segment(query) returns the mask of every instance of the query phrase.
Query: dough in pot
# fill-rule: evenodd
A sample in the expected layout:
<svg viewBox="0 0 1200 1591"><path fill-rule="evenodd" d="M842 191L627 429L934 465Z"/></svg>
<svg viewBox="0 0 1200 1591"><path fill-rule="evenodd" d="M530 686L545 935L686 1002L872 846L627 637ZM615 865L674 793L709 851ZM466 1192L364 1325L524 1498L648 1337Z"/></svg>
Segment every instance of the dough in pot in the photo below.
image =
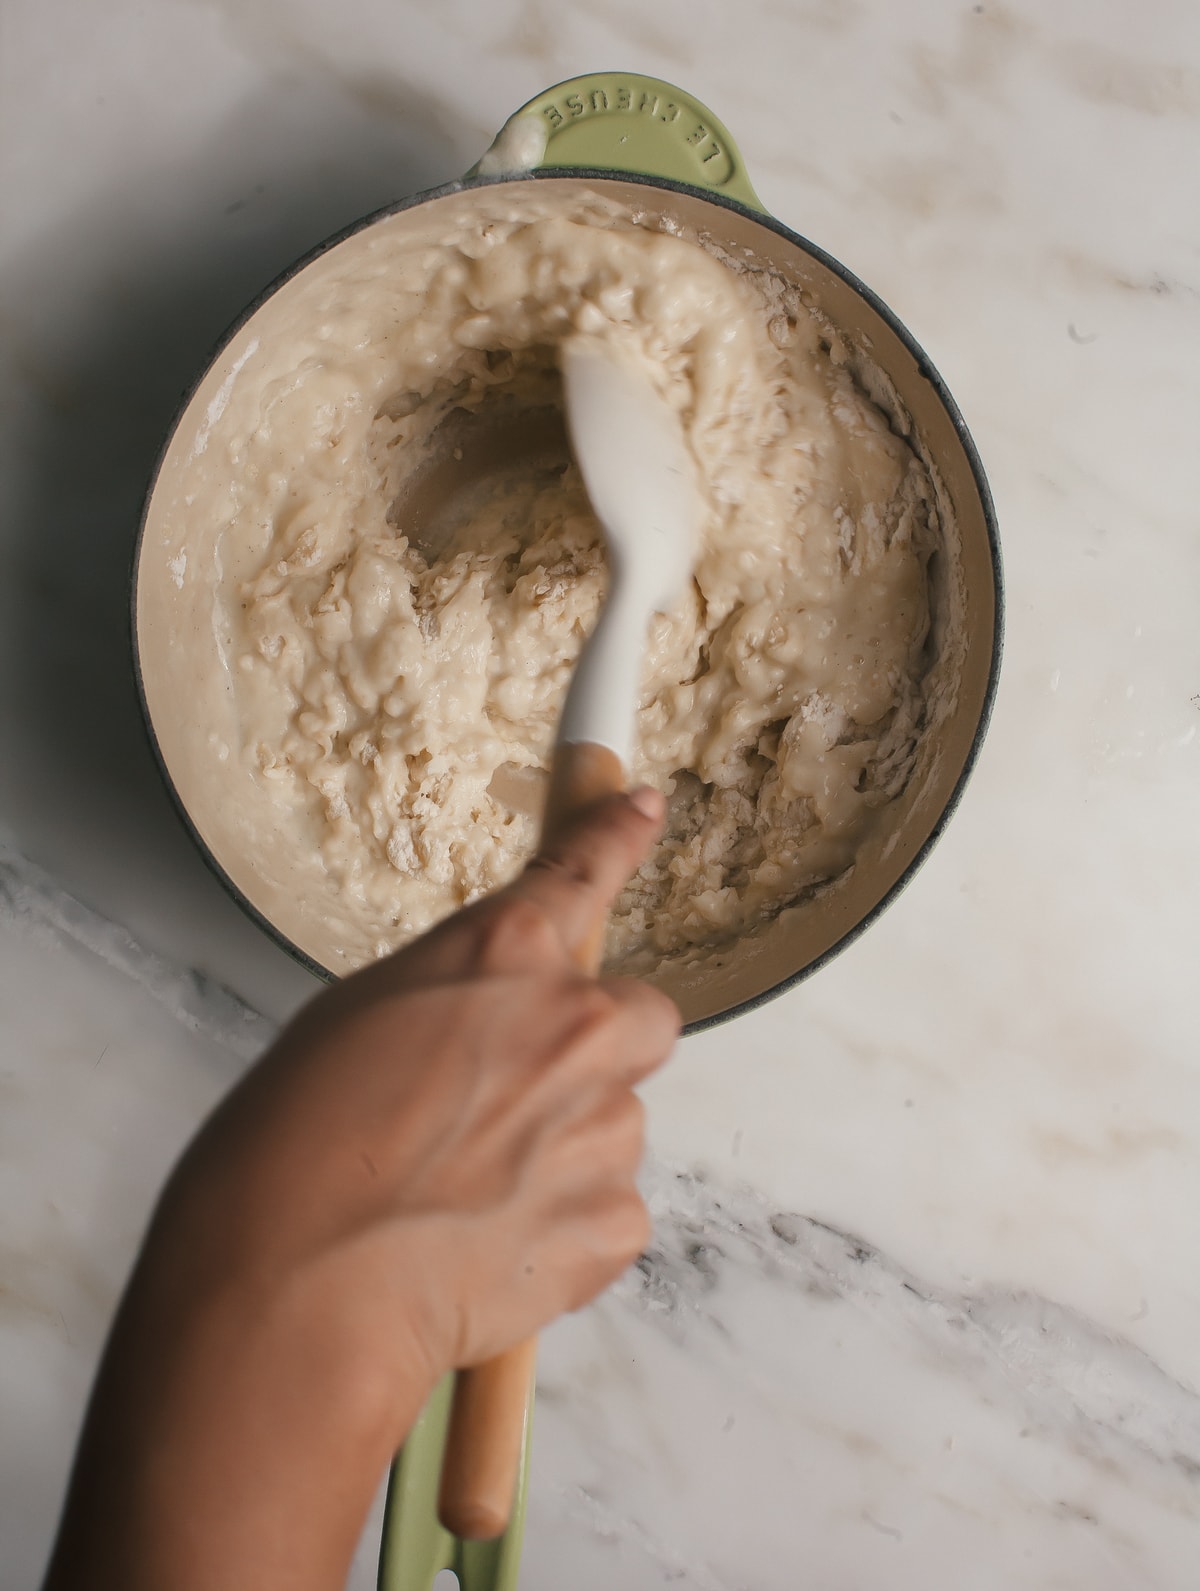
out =
<svg viewBox="0 0 1200 1591"><path fill-rule="evenodd" d="M405 496L439 422L452 410L556 403L555 344L576 329L616 341L642 360L685 426L706 506L693 582L672 612L655 619L647 642L633 779L655 783L670 799L669 833L619 901L610 932L610 959L637 971L729 941L846 873L866 832L908 780L926 716L928 560L940 533L926 466L857 382L837 333L774 275L738 268L696 243L599 206L591 216L507 215L323 293L321 316L293 369L243 374L209 466L233 472L219 541L237 552L217 593L217 639L230 672L241 739L228 763L231 788L247 778L268 795L288 845L311 852L334 887L349 964L384 953L513 875L534 845L536 823L491 789L498 768L545 769L572 664L600 606L606 578L602 543L575 468L518 471L466 504L441 555L430 559L406 537Z"/></svg>

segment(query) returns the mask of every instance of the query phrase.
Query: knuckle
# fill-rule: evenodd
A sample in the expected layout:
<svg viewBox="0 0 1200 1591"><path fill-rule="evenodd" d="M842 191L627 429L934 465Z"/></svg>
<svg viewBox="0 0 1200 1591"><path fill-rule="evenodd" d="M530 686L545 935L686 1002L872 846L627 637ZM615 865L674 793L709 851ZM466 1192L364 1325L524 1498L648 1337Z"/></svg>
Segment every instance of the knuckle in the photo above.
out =
<svg viewBox="0 0 1200 1591"><path fill-rule="evenodd" d="M620 1003L610 988L595 980L579 976L571 979L567 992L572 1014L574 1027L580 1036L589 1036L602 1029L612 1026L617 1020L620 1010Z"/></svg>
<svg viewBox="0 0 1200 1591"><path fill-rule="evenodd" d="M569 845L541 851L526 864L526 873L531 876L547 878L557 883L573 887L588 886L594 882L595 870L590 853Z"/></svg>
<svg viewBox="0 0 1200 1591"><path fill-rule="evenodd" d="M641 983L642 1019L653 1023L655 1028L673 1039L677 1037L682 1027L682 1017L678 1006L666 993L650 985Z"/></svg>
<svg viewBox="0 0 1200 1591"><path fill-rule="evenodd" d="M603 1258L595 1257L592 1261L575 1272L566 1285L564 1302L566 1310L573 1311L583 1308L619 1275L620 1268L604 1262Z"/></svg>
<svg viewBox="0 0 1200 1591"><path fill-rule="evenodd" d="M605 1247L614 1259L626 1266L643 1252L653 1232L649 1214L644 1202L636 1190L631 1189L614 1198L608 1210L605 1222Z"/></svg>
<svg viewBox="0 0 1200 1591"><path fill-rule="evenodd" d="M633 1186L609 1196L590 1210L585 1226L583 1250L590 1257L572 1276L570 1308L579 1308L612 1282L646 1250L652 1238L652 1224L644 1203Z"/></svg>
<svg viewBox="0 0 1200 1591"><path fill-rule="evenodd" d="M649 1019L661 1023L666 1027L678 1028L681 1024L680 1012L674 1001L664 992L639 978L616 975L601 980L615 997L637 1007L639 1019Z"/></svg>
<svg viewBox="0 0 1200 1591"><path fill-rule="evenodd" d="M665 1057L678 1038L682 1027L682 1017L674 1001L664 993L648 984L630 978L612 978L604 982L617 1006L622 1010L625 1020L637 1034L639 1046L648 1055Z"/></svg>
<svg viewBox="0 0 1200 1591"><path fill-rule="evenodd" d="M498 897L482 927L480 941L480 960L485 971L519 962L542 961L553 956L558 946L557 935L544 910L535 902L517 895Z"/></svg>
<svg viewBox="0 0 1200 1591"><path fill-rule="evenodd" d="M630 1089L626 1089L618 1096L612 1108L614 1125L621 1140L629 1143L640 1151L645 1135L646 1109L640 1097Z"/></svg>

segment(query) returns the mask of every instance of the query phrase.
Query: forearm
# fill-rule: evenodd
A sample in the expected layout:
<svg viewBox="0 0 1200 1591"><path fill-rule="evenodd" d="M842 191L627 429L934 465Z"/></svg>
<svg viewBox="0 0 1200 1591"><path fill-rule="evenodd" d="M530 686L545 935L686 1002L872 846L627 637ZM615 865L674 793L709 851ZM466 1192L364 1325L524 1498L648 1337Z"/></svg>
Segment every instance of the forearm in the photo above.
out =
<svg viewBox="0 0 1200 1591"><path fill-rule="evenodd" d="M591 980L578 973L574 950L643 856L662 816L632 798L612 798L582 817L511 887L324 994L287 1029L202 1128L166 1188L110 1337L93 1395L45 1591L338 1591L385 1466L444 1370L485 1361L596 1294L632 1261L647 1236L647 1215L634 1183L644 1135L636 1085L668 1056L679 1018L668 998L632 980Z"/></svg>
<svg viewBox="0 0 1200 1591"><path fill-rule="evenodd" d="M341 1587L375 1489L399 1436L413 1423L429 1390L430 1372L416 1353L407 1375L401 1343L385 1384L362 1361L348 1327L352 1314L333 1277L292 1278L281 1292L245 1278L224 1278L198 1296L171 1287L178 1266L160 1258L161 1235L147 1250L118 1314L92 1398L45 1591L207 1591L252 1583L257 1591L332 1591Z"/></svg>

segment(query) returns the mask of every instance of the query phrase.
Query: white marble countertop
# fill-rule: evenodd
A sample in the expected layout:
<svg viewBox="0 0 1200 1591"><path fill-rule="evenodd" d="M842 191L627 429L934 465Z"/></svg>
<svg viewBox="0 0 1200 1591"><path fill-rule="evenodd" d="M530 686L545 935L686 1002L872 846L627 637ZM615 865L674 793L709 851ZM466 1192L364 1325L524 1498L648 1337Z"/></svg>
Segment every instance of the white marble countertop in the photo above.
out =
<svg viewBox="0 0 1200 1591"><path fill-rule="evenodd" d="M524 1583L525 1587L984 1591L1189 1591L1200 1565L1200 1058L1196 1014L1200 902L1200 538L1197 534L1200 298L1200 14L1191 0L1057 0L1054 6L874 0L565 0L342 0L9 0L0 60L4 426L0 684L0 1582L36 1584L97 1346L158 1180L191 1126L311 985L222 895L176 824L142 741L126 654L125 584L139 498L176 397L243 302L296 255L366 209L465 170L512 108L558 78L614 64L682 82L730 124L767 205L875 286L924 344L966 412L996 492L1010 591L1008 652L994 725L967 800L920 877L868 935L812 981L739 1023L689 1041L649 1091L657 1236L647 1260L598 1305L546 1334ZM368 1537L353 1584L372 1584Z"/></svg>

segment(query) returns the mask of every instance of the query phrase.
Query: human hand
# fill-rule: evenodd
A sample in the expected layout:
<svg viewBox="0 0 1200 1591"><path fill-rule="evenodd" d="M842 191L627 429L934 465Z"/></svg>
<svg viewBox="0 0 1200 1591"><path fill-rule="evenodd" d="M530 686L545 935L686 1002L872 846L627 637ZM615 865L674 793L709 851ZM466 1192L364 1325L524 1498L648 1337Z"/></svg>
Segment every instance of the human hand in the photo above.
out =
<svg viewBox="0 0 1200 1591"><path fill-rule="evenodd" d="M303 1012L196 1136L165 1191L102 1365L48 1590L79 1584L70 1566L88 1564L88 1586L196 1588L234 1583L253 1564L255 1585L339 1585L379 1475L443 1371L487 1359L595 1295L638 1255L649 1230L634 1180L643 1145L642 1113L633 1086L667 1057L680 1019L667 997L631 980L583 978L570 953L646 853L662 820L661 802L647 792L644 811L629 797L607 798L566 828L509 889L464 911L412 946L324 993Z"/></svg>
<svg viewBox="0 0 1200 1591"><path fill-rule="evenodd" d="M180 1203L193 1204L194 1241L226 1250L222 1263L281 1273L345 1263L343 1253L353 1243L355 1285L386 1310L388 1337L404 1321L433 1374L490 1357L598 1292L635 1258L648 1237L647 1216L633 1181L642 1151L642 1109L632 1087L666 1058L678 1032L679 1016L668 998L634 979L587 979L576 970L570 953L622 886L654 838L660 806L652 796L649 817L624 796L602 802L533 862L510 888L453 917L405 951L332 988L304 1011L204 1129L180 1169Z"/></svg>

